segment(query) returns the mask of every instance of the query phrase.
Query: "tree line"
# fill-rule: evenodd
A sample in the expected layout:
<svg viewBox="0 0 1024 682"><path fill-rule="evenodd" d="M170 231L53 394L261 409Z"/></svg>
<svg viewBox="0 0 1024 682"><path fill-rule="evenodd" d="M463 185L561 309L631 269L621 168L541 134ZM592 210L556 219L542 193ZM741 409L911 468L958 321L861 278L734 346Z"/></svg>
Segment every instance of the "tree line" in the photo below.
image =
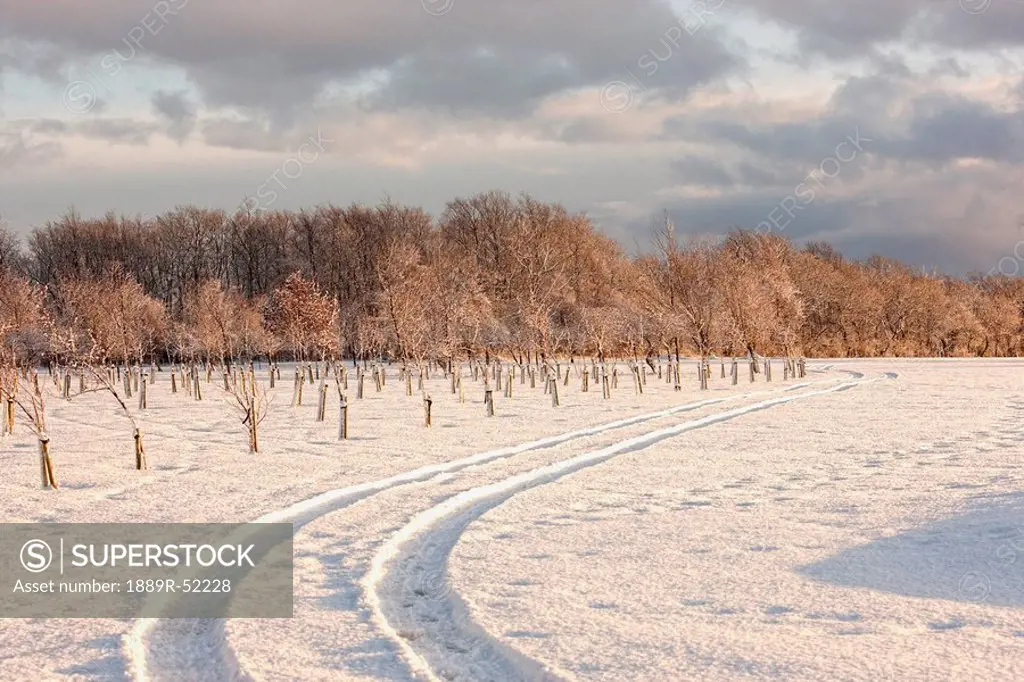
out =
<svg viewBox="0 0 1024 682"><path fill-rule="evenodd" d="M115 216L87 220L72 210L34 230L23 243L8 232L0 233L0 326L6 358L20 362L71 361L138 363L163 360L229 362L254 358L388 357L410 362L500 356L519 362L570 356L645 358L661 354L857 356L1016 356L1024 349L1024 286L1019 278L1000 276L959 278L923 272L882 256L849 261L825 242L798 247L777 234L736 230L718 239L678 237L669 221L656 227L654 253L629 257L617 242L599 233L585 215L569 213L562 206L495 191L449 202L436 221L422 209L385 201L378 205L324 206L312 210L226 213L187 205L150 219Z"/></svg>

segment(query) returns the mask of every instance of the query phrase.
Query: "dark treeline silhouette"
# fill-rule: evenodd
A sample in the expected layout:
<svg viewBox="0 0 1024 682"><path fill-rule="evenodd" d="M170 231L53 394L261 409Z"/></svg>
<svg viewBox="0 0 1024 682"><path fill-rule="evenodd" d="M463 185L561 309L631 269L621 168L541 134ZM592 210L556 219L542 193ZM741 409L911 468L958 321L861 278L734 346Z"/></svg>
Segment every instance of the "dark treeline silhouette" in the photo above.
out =
<svg viewBox="0 0 1024 682"><path fill-rule="evenodd" d="M436 220L419 208L385 202L377 206L324 207L297 212L234 213L185 206L151 219L116 217L85 219L72 211L34 231L22 245L8 233L0 234L0 325L6 356L25 361L86 357L90 361L140 362L152 358L230 360L258 356L309 357L390 357L419 362L449 358L499 355L520 361L556 356L647 357L657 354L863 356L892 355L961 356L1019 355L1024 349L1024 286L1017 277L956 278L923 273L888 258L849 261L825 243L810 243L799 249L778 235L736 230L721 240L678 239L668 221L657 230L655 254L630 259L614 241L596 232L588 218L528 197L492 192L452 201Z"/></svg>

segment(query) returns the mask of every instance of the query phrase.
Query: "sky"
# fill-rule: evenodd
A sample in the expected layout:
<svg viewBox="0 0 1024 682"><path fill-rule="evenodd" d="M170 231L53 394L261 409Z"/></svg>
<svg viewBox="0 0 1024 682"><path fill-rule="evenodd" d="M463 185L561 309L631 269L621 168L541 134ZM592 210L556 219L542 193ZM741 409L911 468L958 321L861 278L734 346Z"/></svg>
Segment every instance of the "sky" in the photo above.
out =
<svg viewBox="0 0 1024 682"><path fill-rule="evenodd" d="M825 240L855 259L879 254L955 274L1024 271L1024 0L291 0L0 0L0 220L22 235L73 207L87 217L115 213L150 216L187 204L216 208L293 209L394 199L440 215L449 200L493 189L529 194L590 215L596 226L633 252L648 249L654 224L668 214L679 232L703 236L744 228L779 232L799 243Z"/></svg>

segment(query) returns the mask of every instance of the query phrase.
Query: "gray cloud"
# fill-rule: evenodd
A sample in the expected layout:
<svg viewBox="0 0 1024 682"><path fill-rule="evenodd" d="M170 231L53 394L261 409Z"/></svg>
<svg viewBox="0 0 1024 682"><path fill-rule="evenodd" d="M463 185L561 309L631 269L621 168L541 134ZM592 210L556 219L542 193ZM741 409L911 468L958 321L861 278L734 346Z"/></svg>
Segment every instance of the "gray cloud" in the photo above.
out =
<svg viewBox="0 0 1024 682"><path fill-rule="evenodd" d="M834 152L836 146L851 137L871 140L863 145L868 154L910 162L923 162L940 165L967 158L1014 163L1024 163L1024 110L1001 111L993 105L946 92L935 91L909 97L905 94L913 86L915 75L896 75L877 74L851 78L835 91L825 112L808 120L760 123L744 109L675 116L664 122L662 137L667 140L708 139L736 147L764 158L816 165Z"/></svg>
<svg viewBox="0 0 1024 682"><path fill-rule="evenodd" d="M710 187L732 186L737 184L737 177L723 164L710 158L694 155L689 155L672 161L671 167L675 175L682 183Z"/></svg>
<svg viewBox="0 0 1024 682"><path fill-rule="evenodd" d="M180 143L186 139L195 127L197 119L196 106L190 102L186 93L180 92L171 93L162 91L158 91L153 98L153 106L156 112L170 123L167 132L168 136Z"/></svg>
<svg viewBox="0 0 1024 682"><path fill-rule="evenodd" d="M154 123L141 122L133 119L121 119L99 118L75 123L70 126L71 132L88 137L108 141L115 144L142 145L148 144L149 138L160 130L160 126Z"/></svg>
<svg viewBox="0 0 1024 682"><path fill-rule="evenodd" d="M970 14L955 0L864 0L854 3L821 2L817 0L750 0L744 6L761 17L797 31L804 56L809 58L813 54L842 58L863 56L880 44L900 41L914 46L931 45L977 50L1024 45L1024 3L1014 0L966 0L963 4L970 8L986 8L978 14Z"/></svg>
<svg viewBox="0 0 1024 682"><path fill-rule="evenodd" d="M8 174L15 169L31 166L44 166L52 164L63 156L63 148L60 143L52 141L45 141L41 142L33 141L20 132L5 132L0 129L0 173Z"/></svg>
<svg viewBox="0 0 1024 682"><path fill-rule="evenodd" d="M135 3L111 1L86 5L68 0L40 3L0 0L0 12L5 18L0 34L61 50L68 61L115 50L124 58L139 54L185 68L208 106L237 106L268 114L282 126L328 85L345 85L375 75L377 84L363 99L371 108L449 107L502 116L524 116L541 98L576 87L597 86L618 77L680 20L664 0L636 0L627 4L611 0L560 0L556 7L540 2L507 3L490 0L457 3L443 16L430 16L417 1L383 0L372 3L339 3L332 0L308 0L299 11L287 3L261 4L258 13L247 0L225 0L214 3L167 0L159 22ZM676 54L660 75L658 86L683 91L727 71L736 62L705 30L674 47Z"/></svg>

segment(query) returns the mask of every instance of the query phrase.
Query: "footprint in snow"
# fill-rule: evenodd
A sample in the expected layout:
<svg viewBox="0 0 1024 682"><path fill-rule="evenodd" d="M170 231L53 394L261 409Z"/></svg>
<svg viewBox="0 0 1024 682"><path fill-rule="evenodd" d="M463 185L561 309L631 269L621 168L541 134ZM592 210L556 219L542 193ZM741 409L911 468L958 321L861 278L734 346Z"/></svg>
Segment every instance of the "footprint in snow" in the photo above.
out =
<svg viewBox="0 0 1024 682"><path fill-rule="evenodd" d="M953 618L948 621L934 621L928 623L928 628L933 631L946 631L959 629L964 627L967 624L959 618Z"/></svg>

